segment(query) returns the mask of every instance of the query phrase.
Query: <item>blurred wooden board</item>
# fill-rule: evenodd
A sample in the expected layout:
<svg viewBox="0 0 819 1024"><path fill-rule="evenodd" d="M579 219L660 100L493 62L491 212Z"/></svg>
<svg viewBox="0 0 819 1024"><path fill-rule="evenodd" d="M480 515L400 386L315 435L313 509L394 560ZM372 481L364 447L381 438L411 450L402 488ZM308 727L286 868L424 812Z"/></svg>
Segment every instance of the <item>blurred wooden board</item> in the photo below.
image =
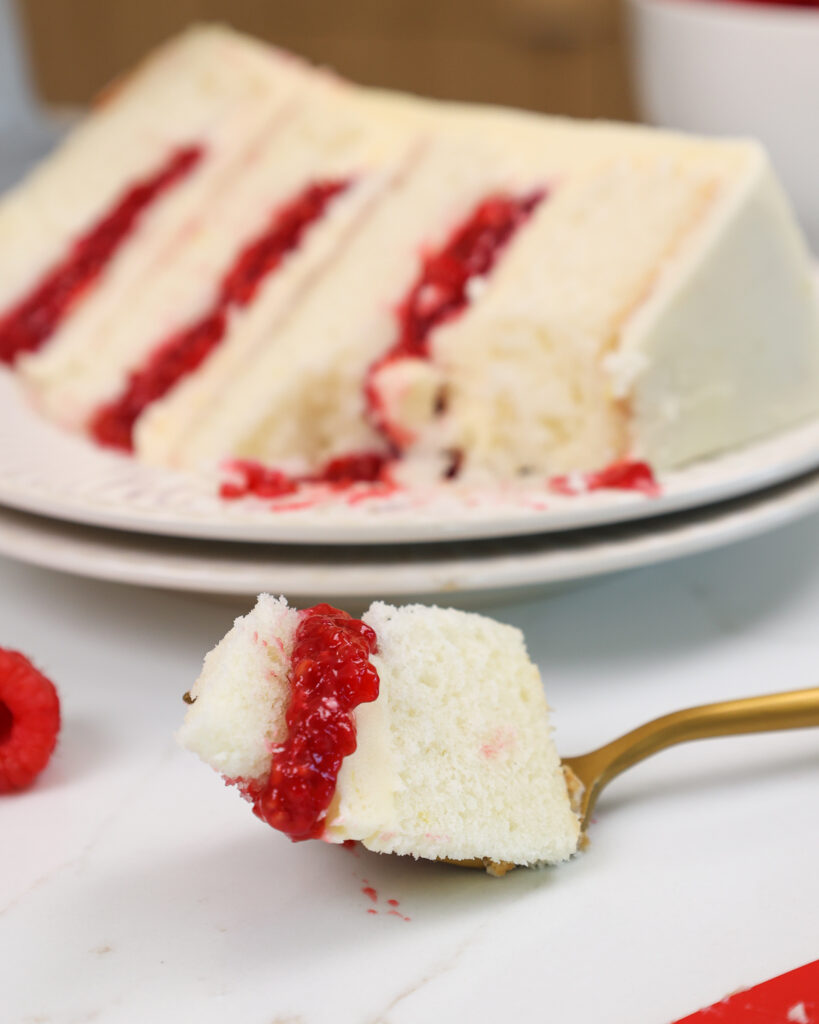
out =
<svg viewBox="0 0 819 1024"><path fill-rule="evenodd" d="M139 0L138 4L127 0L18 0L37 87L46 103L84 105L109 80L165 38L195 20L222 21L332 67L357 82L417 92L439 98L493 102L570 115L631 118L633 109L628 83L620 6L613 0L353 0Z"/></svg>

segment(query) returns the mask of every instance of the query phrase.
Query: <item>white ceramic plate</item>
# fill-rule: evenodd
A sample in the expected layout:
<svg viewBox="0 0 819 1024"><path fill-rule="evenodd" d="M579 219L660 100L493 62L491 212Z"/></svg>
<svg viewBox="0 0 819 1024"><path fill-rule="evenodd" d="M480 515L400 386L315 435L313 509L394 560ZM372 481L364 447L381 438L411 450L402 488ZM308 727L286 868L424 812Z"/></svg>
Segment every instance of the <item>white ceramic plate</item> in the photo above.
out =
<svg viewBox="0 0 819 1024"><path fill-rule="evenodd" d="M29 405L13 376L0 370L0 505L74 522L157 535L275 543L320 544L397 544L539 534L655 517L757 491L819 466L819 419L754 445L661 477L662 494L657 499L626 491L602 491L569 497L549 493L545 488L506 487L489 495L443 487L424 493L399 492L384 499L361 501L350 491L306 507L301 494L276 504L252 500L225 502L218 498L214 479L143 466L130 458L102 450L82 438L68 434L41 418Z"/></svg>
<svg viewBox="0 0 819 1024"><path fill-rule="evenodd" d="M94 578L211 594L250 596L264 590L285 594L298 604L331 600L355 610L375 597L394 601L423 600L465 607L533 597L540 592L581 579L677 558L734 542L787 523L819 508L819 471L752 496L667 517L569 533L489 541L406 546L317 548L312 546L268 546L152 537L69 524L0 508L0 553L34 564Z"/></svg>

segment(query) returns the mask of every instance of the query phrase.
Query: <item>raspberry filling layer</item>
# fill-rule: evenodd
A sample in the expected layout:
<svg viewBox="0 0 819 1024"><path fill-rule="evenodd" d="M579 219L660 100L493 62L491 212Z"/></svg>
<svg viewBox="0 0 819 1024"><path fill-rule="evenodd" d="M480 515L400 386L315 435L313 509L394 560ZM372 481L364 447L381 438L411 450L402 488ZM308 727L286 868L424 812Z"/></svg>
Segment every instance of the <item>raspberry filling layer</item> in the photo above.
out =
<svg viewBox="0 0 819 1024"><path fill-rule="evenodd" d="M597 471L581 474L576 478L566 475L552 477L549 482L550 489L556 493L572 496L589 491L609 489L636 491L656 498L662 491L650 465L644 461L622 460Z"/></svg>
<svg viewBox="0 0 819 1024"><path fill-rule="evenodd" d="M400 334L390 350L370 368L365 386L367 403L373 423L396 449L404 447L413 439L398 425L390 422L377 388L376 375L385 366L404 359L428 359L430 355L430 336L434 329L461 314L470 303L474 284L490 274L505 248L519 228L527 221L547 194L541 189L519 197L500 194L485 198L455 230L447 242L439 249L424 255L419 276L397 308Z"/></svg>
<svg viewBox="0 0 819 1024"><path fill-rule="evenodd" d="M293 841L320 838L324 830L326 813L335 793L338 775L343 759L356 750L356 732L353 712L358 705L376 700L379 692L379 676L369 659L376 650L376 634L368 625L325 603L303 611L296 632L290 671L291 699L286 715L288 738L274 751L269 776L265 783L239 782L240 788L252 800L254 813L265 822L289 836Z"/></svg>
<svg viewBox="0 0 819 1024"><path fill-rule="evenodd" d="M327 180L310 184L284 205L275 211L263 231L240 251L225 273L211 307L198 320L175 332L156 347L143 365L131 373L121 394L97 410L89 425L90 434L102 445L128 451L133 451L133 429L138 418L149 405L162 397L184 377L196 370L225 337L230 310L249 306L264 279L277 270L287 255L297 248L309 227L322 217L331 200L348 188L351 181Z"/></svg>
<svg viewBox="0 0 819 1024"><path fill-rule="evenodd" d="M231 500L252 496L264 499L273 499L296 493L303 485L320 484L328 485L335 490L343 490L360 483L382 484L386 486L393 486L388 472L391 459L385 455L374 452L362 452L339 456L328 461L317 472L301 475L292 475L252 460L233 460L227 467L232 477L220 485L220 497Z"/></svg>
<svg viewBox="0 0 819 1024"><path fill-rule="evenodd" d="M141 216L166 192L186 178L203 158L204 150L199 146L187 146L174 152L156 172L132 185L107 213L89 230L74 242L66 254L23 299L0 317L0 361L12 364L22 353L36 351L54 333L73 307L91 287L122 245L135 230Z"/></svg>

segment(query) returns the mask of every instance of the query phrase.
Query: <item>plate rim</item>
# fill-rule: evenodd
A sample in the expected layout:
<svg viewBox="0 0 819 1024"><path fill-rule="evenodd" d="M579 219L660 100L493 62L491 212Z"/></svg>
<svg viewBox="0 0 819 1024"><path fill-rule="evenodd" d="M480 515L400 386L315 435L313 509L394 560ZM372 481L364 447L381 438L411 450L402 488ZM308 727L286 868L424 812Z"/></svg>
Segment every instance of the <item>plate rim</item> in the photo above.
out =
<svg viewBox="0 0 819 1024"><path fill-rule="evenodd" d="M351 551L349 567L343 565L323 548L309 552L309 564L301 564L283 545L278 562L258 559L258 547L248 543L242 568L231 567L239 549L227 541L218 547L190 539L185 553L173 539L108 531L0 508L0 554L26 563L92 579L206 595L247 596L268 589L294 596L314 595L355 600L380 594L405 600L434 596L446 601L504 592L519 600L539 589L674 560L728 545L791 523L819 509L819 470L758 493L682 513L670 519L618 525L584 533L574 531L562 540L559 535L519 538L524 552L505 550L509 545L473 543L478 555L464 558L460 541L448 549L431 544L438 557L426 563L402 544L385 547L393 562L370 558L363 565ZM282 573L281 584L262 579L261 572ZM64 549L61 557L53 558L54 544ZM403 572L408 579L402 586L395 583ZM191 564L177 568L183 558Z"/></svg>

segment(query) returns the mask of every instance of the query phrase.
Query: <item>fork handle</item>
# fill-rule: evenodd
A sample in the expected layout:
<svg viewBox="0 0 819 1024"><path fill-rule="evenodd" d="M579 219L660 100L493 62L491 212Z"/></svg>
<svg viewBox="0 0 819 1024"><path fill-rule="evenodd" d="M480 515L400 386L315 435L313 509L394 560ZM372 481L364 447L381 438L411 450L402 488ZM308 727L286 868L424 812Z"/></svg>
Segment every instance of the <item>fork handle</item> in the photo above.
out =
<svg viewBox="0 0 819 1024"><path fill-rule="evenodd" d="M674 745L687 741L721 736L819 726L819 687L702 705L669 714L653 720L586 755L564 759L563 763L582 783L584 790L580 803L580 812L584 828L603 787L628 768L650 756Z"/></svg>

